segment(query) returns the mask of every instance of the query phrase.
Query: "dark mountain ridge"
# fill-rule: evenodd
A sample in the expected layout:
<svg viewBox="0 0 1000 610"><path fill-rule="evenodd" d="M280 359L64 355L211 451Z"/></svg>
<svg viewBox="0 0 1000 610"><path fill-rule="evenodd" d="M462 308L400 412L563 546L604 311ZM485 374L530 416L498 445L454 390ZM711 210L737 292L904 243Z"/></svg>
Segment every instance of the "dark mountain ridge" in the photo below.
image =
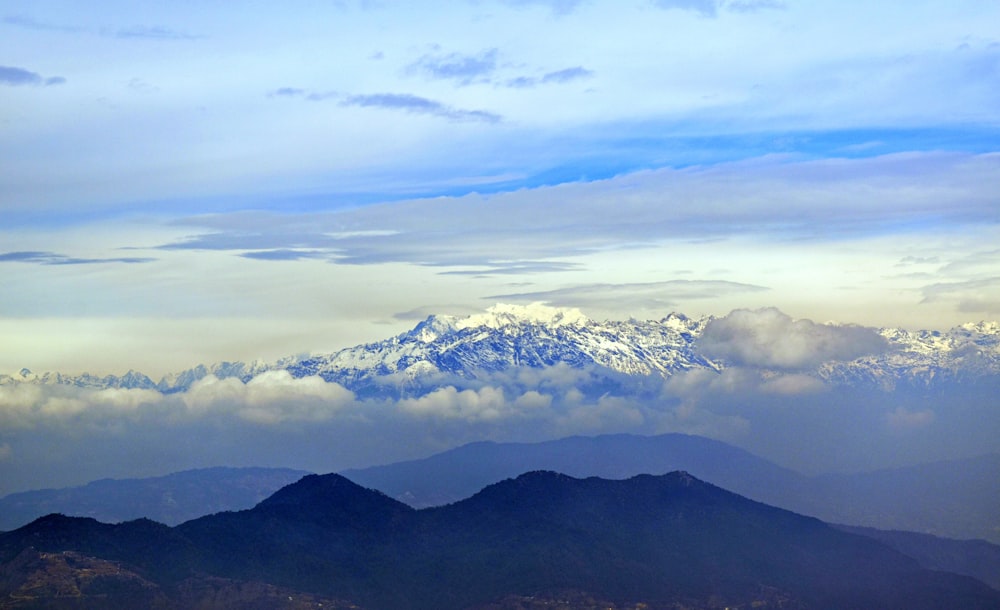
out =
<svg viewBox="0 0 1000 610"><path fill-rule="evenodd" d="M680 434L649 436L619 434L590 437L574 437L536 443L475 442L422 459L340 472L353 481L377 490L417 508L442 505L469 497L487 485L533 470L551 470L577 477L627 478L639 474L659 474L684 469L701 479L750 498L836 523L909 531L961 539L981 538L998 544L1000 536L1000 454L863 473L807 476L777 465L731 445L702 437ZM144 517L172 525L218 511L247 509L307 473L286 469L218 468L184 472L150 479L101 480L78 488L25 492L0 498L0 529L14 529L50 512L90 517L109 523Z"/></svg>
<svg viewBox="0 0 1000 610"><path fill-rule="evenodd" d="M216 467L183 471L158 477L123 479L102 479L78 487L36 490L11 494L0 498L0 530L12 530L48 513L60 513L74 516L91 517L104 522L118 522L147 518L169 525L176 525L185 521L216 512L250 508L280 489L309 473L305 471L281 468L238 468Z"/></svg>
<svg viewBox="0 0 1000 610"><path fill-rule="evenodd" d="M747 606L797 608L1000 608L1000 593L971 578L923 569L914 560L871 539L840 531L819 521L743 498L681 472L622 480L578 479L551 472L533 472L493 484L467 499L441 507L416 510L338 475L307 476L249 510L209 515L172 528L142 520L109 526L85 519L50 516L0 536L0 561L9 562L31 547L40 552L71 552L125 564L129 571L159 586L168 599L178 599L178 591L194 577L265 583L273 587L352 602L366 608L437 609L476 607L510 597L578 591L617 603L646 603L652 608Z"/></svg>
<svg viewBox="0 0 1000 610"><path fill-rule="evenodd" d="M530 470L552 470L579 477L595 476L618 479L643 474L658 474L684 469L701 479L753 499L832 522L886 529L908 530L953 538L980 538L1000 544L1000 458L999 454L863 473L808 476L786 469L729 444L702 437L680 434L645 436L621 434L590 437L574 437L537 443L472 443L419 460L341 472L349 478L419 508L449 503L465 498L483 487Z"/></svg>
<svg viewBox="0 0 1000 610"><path fill-rule="evenodd" d="M671 433L654 436L619 434L571 437L535 443L499 443L486 441L468 444L422 459L366 468L341 471L344 476L364 486L371 487L418 508L447 504L469 497L487 485L534 470L550 470L581 478L592 477L622 479L641 474L661 474L677 470L689 471L696 477L744 495L780 487L798 487L805 484L807 478L724 442L692 435Z"/></svg>

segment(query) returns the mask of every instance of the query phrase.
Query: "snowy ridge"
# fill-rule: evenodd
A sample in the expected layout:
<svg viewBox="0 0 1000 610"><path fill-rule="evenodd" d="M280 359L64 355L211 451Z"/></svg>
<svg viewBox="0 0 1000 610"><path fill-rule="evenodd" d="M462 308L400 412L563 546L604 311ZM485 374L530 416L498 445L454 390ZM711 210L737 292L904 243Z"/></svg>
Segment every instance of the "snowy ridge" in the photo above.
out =
<svg viewBox="0 0 1000 610"><path fill-rule="evenodd" d="M329 354L288 357L275 362L226 362L195 367L155 381L133 370L122 376L64 375L57 373L34 374L26 369L12 375L0 375L0 385L24 383L68 385L87 388L138 388L168 393L184 391L208 375L247 381L267 371L284 370L296 378L316 375L363 395L407 393L456 376L467 380L520 367L539 368L560 364L575 368L599 367L613 373L631 376L669 376L692 368L720 372L725 366L700 355L697 348L697 340L713 317L692 318L673 313L660 320L593 321L576 309L529 305L497 305L483 313L466 317L430 316L408 332L377 342L348 348ZM807 373L832 384L845 384L892 389L902 384L921 388L940 381L960 381L1000 373L1000 325L996 321L965 324L946 332L880 329L890 348L886 352L849 361L830 361Z"/></svg>

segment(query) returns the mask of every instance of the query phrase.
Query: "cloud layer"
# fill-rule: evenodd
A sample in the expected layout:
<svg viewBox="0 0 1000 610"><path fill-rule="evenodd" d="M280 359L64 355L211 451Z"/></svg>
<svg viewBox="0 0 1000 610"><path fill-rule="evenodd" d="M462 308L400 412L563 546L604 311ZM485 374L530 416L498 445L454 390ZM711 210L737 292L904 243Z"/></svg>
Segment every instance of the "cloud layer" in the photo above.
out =
<svg viewBox="0 0 1000 610"><path fill-rule="evenodd" d="M70 386L0 385L0 495L20 489L77 484L103 476L140 476L218 464L288 466L325 471L419 457L463 443L479 440L533 441L579 434L684 432L726 440L801 471L862 469L1000 450L993 409L998 379L985 380L975 385L955 385L932 392L837 389L796 371L777 372L736 366L719 373L706 370L683 372L668 378L632 378L603 371L557 366L541 369L518 369L467 379L441 377L400 399L359 399L346 389L316 377L293 378L283 371L265 373L247 382L208 376L181 394L164 395L151 390L95 390ZM821 347L830 342L813 328L807 335ZM939 449L928 453L927 442Z"/></svg>

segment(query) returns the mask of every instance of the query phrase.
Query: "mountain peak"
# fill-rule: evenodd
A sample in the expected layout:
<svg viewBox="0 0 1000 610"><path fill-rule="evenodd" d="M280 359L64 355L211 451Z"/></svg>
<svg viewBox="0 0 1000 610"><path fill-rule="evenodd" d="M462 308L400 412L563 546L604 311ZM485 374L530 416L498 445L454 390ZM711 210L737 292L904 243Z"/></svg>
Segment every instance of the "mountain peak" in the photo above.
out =
<svg viewBox="0 0 1000 610"><path fill-rule="evenodd" d="M313 475L304 476L296 482L286 486L258 504L254 511L261 511L307 521L346 525L357 523L370 523L374 521L386 521L399 514L412 512L412 508L387 496L381 492L359 486L343 476L337 474Z"/></svg>
<svg viewBox="0 0 1000 610"><path fill-rule="evenodd" d="M527 305L497 304L491 307L484 314L475 314L455 321L455 328L460 329L482 327L496 329L519 324L532 324L554 326L577 326L584 325L590 320L578 308L561 308L548 306L538 302Z"/></svg>

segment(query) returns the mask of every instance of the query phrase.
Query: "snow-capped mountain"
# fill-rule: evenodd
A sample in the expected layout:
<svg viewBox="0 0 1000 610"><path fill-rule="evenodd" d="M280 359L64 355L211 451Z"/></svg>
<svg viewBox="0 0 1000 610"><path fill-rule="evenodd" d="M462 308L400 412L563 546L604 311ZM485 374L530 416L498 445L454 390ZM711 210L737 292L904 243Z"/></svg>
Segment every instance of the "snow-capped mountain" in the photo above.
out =
<svg viewBox="0 0 1000 610"><path fill-rule="evenodd" d="M1000 323L992 321L964 324L945 332L923 330L914 332L898 329L882 329L878 332L888 341L890 349L878 355L866 356L851 361L824 363L815 374L829 382L859 384L891 389L901 383L921 387L944 381L962 381L1000 373Z"/></svg>
<svg viewBox="0 0 1000 610"><path fill-rule="evenodd" d="M207 375L247 381L266 371L285 370L295 377L319 376L361 394L402 393L448 379L470 379L521 367L540 368L559 364L578 369L591 367L626 376L669 376L692 368L721 372L727 363L706 358L698 352L698 340L713 317L689 318L675 312L659 320L593 321L574 308L536 306L496 305L484 313L465 317L431 316L406 333L373 343L351 347L329 354L290 357L274 362L227 362L200 366L162 378L158 383L133 370L122 376L68 376L55 373L36 375L25 369L13 375L0 375L0 384L28 383L68 385L93 388L143 388L168 393L183 391ZM958 327L946 332L879 329L890 348L880 353L847 361L831 361L805 373L834 384L854 384L891 389L900 384L923 386L943 380L961 380L1000 373L1000 323L982 322Z"/></svg>

